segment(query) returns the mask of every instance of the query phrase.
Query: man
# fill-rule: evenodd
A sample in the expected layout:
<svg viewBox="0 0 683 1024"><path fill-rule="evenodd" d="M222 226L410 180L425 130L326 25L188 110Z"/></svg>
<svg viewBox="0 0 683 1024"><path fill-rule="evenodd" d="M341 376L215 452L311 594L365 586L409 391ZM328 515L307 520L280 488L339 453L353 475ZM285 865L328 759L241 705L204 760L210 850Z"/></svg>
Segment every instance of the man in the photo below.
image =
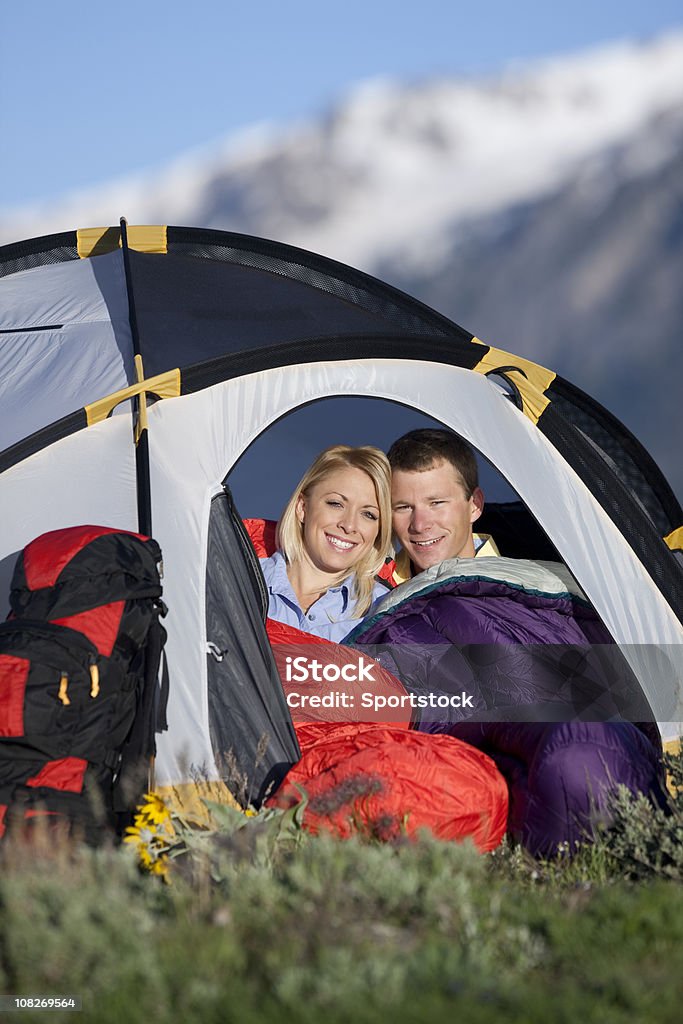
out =
<svg viewBox="0 0 683 1024"><path fill-rule="evenodd" d="M534 854L553 855L561 842L573 845L589 836L597 811L609 820L611 795L620 783L662 805L658 735L650 723L641 728L619 718L619 707L612 705L612 692L620 696L620 651L612 645L617 663L611 667L605 653L613 642L563 566L550 567L529 560L498 558L478 572L469 566L437 568L445 560L499 554L491 538L473 533L484 506L474 453L458 436L442 429L412 430L391 445L393 530L402 547L388 581L399 589L385 600L362 634L354 636L355 646L369 646L422 702L420 708L452 698L449 711L425 712L416 727L421 731L448 734L491 755L510 787L509 831Z"/></svg>
<svg viewBox="0 0 683 1024"><path fill-rule="evenodd" d="M387 454L392 468L392 509L393 529L401 547L390 582L397 585L426 569L447 559L494 555L499 554L492 537L473 533L473 525L481 516L484 505L484 495L478 484L478 471L476 459L469 445L452 432L439 429L420 429L409 432L394 442Z"/></svg>

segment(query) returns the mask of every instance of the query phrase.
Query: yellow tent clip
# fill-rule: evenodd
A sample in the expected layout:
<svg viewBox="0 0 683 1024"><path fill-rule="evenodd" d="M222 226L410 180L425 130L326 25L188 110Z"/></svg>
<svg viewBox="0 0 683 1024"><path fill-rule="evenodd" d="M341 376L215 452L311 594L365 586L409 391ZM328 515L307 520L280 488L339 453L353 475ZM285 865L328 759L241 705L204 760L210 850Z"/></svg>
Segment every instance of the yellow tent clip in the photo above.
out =
<svg viewBox="0 0 683 1024"><path fill-rule="evenodd" d="M68 677L67 673L63 672L61 674L59 691L58 695L59 699L64 706L70 705L71 701L67 694L68 682Z"/></svg>
<svg viewBox="0 0 683 1024"><path fill-rule="evenodd" d="M513 379L522 399L524 414L536 424L550 401L545 392L556 377L555 373L531 361L496 348L489 346L488 351L472 369L482 374L494 373L498 370L504 368L515 374ZM474 336L471 342L481 345L486 344Z"/></svg>
<svg viewBox="0 0 683 1024"><path fill-rule="evenodd" d="M683 527L679 527L673 531L664 538L665 542L672 551L683 550Z"/></svg>
<svg viewBox="0 0 683 1024"><path fill-rule="evenodd" d="M181 392L181 374L178 368L166 372L152 378L144 379L142 369L142 362L139 356L135 356L137 383L129 386L84 407L88 426L102 421L108 417L117 405L138 395L141 395L141 407L145 406L147 393L151 393L158 398L178 397ZM140 423L140 431L147 427L146 419Z"/></svg>
<svg viewBox="0 0 683 1024"><path fill-rule="evenodd" d="M90 693L90 698L96 698L99 694L100 690L99 677L99 673L97 665L93 663L90 667L91 686Z"/></svg>
<svg viewBox="0 0 683 1024"><path fill-rule="evenodd" d="M77 230L77 248L78 254L81 259L102 255L121 247L121 230L119 226L82 229ZM167 234L167 227L163 225L129 225L127 229L127 237L129 248L145 253L167 253L168 249Z"/></svg>

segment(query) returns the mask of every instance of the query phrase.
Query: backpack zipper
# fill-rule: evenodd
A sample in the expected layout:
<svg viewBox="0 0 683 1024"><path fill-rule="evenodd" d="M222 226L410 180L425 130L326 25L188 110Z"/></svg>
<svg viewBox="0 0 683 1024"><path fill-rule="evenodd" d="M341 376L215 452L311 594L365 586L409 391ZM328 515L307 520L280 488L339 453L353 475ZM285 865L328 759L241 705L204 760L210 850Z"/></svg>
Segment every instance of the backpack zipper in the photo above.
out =
<svg viewBox="0 0 683 1024"><path fill-rule="evenodd" d="M66 672L62 671L60 677L60 683L58 697L61 702L64 706L69 706L71 703L70 699L67 694L67 691L69 678Z"/></svg>

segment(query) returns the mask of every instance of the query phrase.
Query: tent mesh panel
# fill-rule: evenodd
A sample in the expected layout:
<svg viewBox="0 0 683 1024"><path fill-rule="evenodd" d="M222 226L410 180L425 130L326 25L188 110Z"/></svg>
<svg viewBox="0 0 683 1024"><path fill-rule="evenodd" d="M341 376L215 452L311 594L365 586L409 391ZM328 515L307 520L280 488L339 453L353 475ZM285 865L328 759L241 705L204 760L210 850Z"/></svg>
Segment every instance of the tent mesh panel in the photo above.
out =
<svg viewBox="0 0 683 1024"><path fill-rule="evenodd" d="M62 233L16 243L0 248L0 278L25 270L49 264L55 264L79 258L77 248L75 231Z"/></svg>
<svg viewBox="0 0 683 1024"><path fill-rule="evenodd" d="M214 232L205 232L208 237L204 240L199 232L169 227L168 250L181 255L230 262L286 277L326 292L384 318L397 329L412 334L439 334L458 337L465 341L471 341L472 335L420 303L372 278L333 262L286 246L266 243L263 248L250 247L244 248L221 242L219 236L213 239ZM311 259L307 264L303 259L307 256ZM228 236L232 241L236 236Z"/></svg>
<svg viewBox="0 0 683 1024"><path fill-rule="evenodd" d="M644 447L622 424L602 407L569 383L558 378L550 388L553 407L570 423L581 431L596 447L607 463L631 494L645 510L661 536L665 535L680 524L683 519L681 508L672 490L654 461Z"/></svg>
<svg viewBox="0 0 683 1024"><path fill-rule="evenodd" d="M683 623L683 573L650 519L616 473L610 470L609 463L572 424L568 422L552 402L539 421L539 427L577 473L610 517L643 564L677 617Z"/></svg>

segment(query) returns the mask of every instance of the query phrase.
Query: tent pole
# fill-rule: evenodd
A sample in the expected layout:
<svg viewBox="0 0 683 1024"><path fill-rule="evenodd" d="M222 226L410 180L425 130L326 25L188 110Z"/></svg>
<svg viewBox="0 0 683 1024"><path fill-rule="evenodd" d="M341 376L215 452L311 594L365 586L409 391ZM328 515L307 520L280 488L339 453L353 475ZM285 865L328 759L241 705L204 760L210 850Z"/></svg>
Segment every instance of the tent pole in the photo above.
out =
<svg viewBox="0 0 683 1024"><path fill-rule="evenodd" d="M136 440L136 464L138 532L152 537L151 492L148 433L146 419L146 396L144 392L133 398L133 410L134 432ZM130 252L128 242L126 218L121 217L120 222L121 240L129 313L129 320L136 366L139 374L141 365L140 341L130 266Z"/></svg>

